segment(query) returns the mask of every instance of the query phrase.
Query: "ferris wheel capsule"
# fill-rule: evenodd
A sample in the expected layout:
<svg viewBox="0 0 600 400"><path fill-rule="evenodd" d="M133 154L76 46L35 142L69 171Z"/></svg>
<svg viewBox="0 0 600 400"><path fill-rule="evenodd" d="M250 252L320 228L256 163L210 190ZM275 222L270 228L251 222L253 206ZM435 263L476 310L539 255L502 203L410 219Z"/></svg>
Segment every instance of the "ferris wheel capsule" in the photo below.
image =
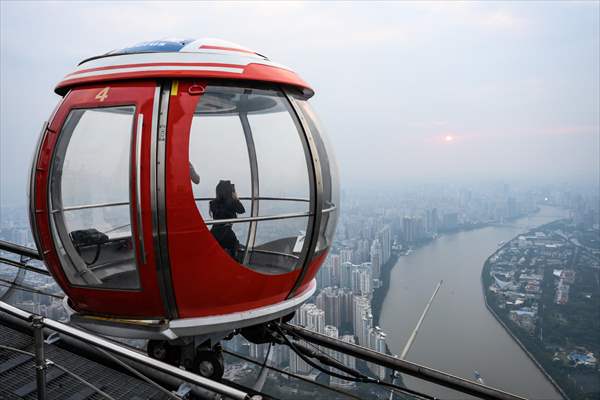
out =
<svg viewBox="0 0 600 400"><path fill-rule="evenodd" d="M71 321L98 332L120 337L173 340L185 337L228 332L265 323L289 315L316 291L315 276L331 247L339 208L339 192L334 157L308 100L315 92L293 71L239 45L213 39L148 41L85 60L54 88L63 98L43 129L32 167L30 182L30 217L35 239L49 271L65 293ZM157 352L165 353L164 347L154 346Z"/></svg>

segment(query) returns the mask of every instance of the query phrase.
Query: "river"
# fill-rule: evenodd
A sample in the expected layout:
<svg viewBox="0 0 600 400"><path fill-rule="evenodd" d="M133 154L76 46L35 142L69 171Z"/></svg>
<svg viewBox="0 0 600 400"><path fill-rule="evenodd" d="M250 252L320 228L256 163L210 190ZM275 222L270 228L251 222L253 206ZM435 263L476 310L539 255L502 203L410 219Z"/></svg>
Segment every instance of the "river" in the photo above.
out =
<svg viewBox="0 0 600 400"><path fill-rule="evenodd" d="M390 288L383 303L380 325L388 333L387 343L391 352L400 354L437 284L442 278L444 282L431 307L406 358L410 361L473 380L475 370L479 371L487 385L501 389L533 399L562 399L560 395L542 373L485 307L480 278L485 259L496 250L500 241L507 241L527 230L565 216L565 211L551 207L543 207L535 215L517 220L502 226L492 226L443 236L405 256L400 257L391 274ZM404 382L409 388L447 399L465 399L466 395L443 388L409 376L403 376Z"/></svg>

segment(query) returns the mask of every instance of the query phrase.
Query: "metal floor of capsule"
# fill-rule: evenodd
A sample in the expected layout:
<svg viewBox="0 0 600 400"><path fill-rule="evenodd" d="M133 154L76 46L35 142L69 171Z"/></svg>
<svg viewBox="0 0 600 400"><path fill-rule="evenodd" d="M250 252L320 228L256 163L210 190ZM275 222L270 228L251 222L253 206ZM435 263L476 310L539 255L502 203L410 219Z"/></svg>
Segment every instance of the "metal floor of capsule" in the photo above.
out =
<svg viewBox="0 0 600 400"><path fill-rule="evenodd" d="M156 400L170 398L163 392L141 380L52 344L45 344L45 358L65 368L104 391L116 399L138 400L147 399ZM27 399L37 399L35 370L33 357L0 347L0 400ZM56 367L48 366L46 373L48 400L89 400L104 399L104 397L85 385ZM34 352L33 337L4 325L0 324L0 344L33 353Z"/></svg>

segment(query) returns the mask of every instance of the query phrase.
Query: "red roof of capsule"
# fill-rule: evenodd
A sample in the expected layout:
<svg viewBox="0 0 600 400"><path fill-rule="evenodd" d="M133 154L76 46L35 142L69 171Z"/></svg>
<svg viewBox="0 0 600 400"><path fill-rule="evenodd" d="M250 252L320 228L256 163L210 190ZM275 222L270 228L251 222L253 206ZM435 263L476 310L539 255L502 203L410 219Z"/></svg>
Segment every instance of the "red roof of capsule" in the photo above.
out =
<svg viewBox="0 0 600 400"><path fill-rule="evenodd" d="M107 81L155 78L212 78L235 79L271 82L294 86L301 89L306 97L311 97L314 93L311 87L291 69L271 61L266 57L254 51L237 44L216 39L180 40L176 38L140 43L130 47L113 51L103 55L87 59L81 62L75 71L65 76L55 89L56 94L64 95L70 88L83 84Z"/></svg>

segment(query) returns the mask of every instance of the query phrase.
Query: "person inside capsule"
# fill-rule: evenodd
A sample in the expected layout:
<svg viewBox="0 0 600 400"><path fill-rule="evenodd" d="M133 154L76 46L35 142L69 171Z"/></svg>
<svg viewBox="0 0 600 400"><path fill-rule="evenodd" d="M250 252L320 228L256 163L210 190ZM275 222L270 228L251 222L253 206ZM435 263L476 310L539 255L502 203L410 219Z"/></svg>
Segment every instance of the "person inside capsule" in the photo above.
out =
<svg viewBox="0 0 600 400"><path fill-rule="evenodd" d="M245 208L238 198L238 196L235 190L235 185L228 180L220 180L216 187L216 195L215 199L210 201L209 208L211 217L216 220L232 219L237 218L237 214L241 214L245 213ZM232 223L219 223L212 225L211 232L223 249L228 252L231 257L238 260L237 254L239 247L239 242L232 228Z"/></svg>

